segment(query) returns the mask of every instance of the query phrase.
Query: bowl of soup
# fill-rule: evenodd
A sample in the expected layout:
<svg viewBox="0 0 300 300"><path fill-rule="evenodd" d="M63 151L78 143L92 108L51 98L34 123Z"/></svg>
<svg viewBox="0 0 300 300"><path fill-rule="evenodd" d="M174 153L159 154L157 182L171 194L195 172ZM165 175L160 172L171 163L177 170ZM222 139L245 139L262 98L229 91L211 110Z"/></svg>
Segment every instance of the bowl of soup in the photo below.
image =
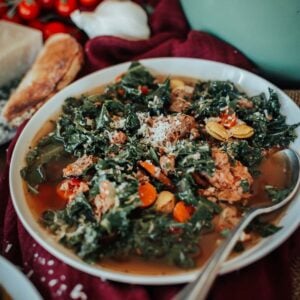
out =
<svg viewBox="0 0 300 300"><path fill-rule="evenodd" d="M299 109L280 89L256 75L228 65L203 60L179 58L156 58L122 64L96 72L74 83L51 99L28 123L20 136L13 154L10 175L10 187L17 214L28 231L45 249L69 265L93 275L121 282L145 284L175 284L193 280L205 262L239 220L245 209L258 201L279 201L288 188L283 176L285 167L281 162L267 159L270 154L289 146L299 150ZM265 255L285 240L298 226L299 201L293 201L286 210L271 218L257 220L243 234L234 252L222 268L222 274L243 267Z"/></svg>

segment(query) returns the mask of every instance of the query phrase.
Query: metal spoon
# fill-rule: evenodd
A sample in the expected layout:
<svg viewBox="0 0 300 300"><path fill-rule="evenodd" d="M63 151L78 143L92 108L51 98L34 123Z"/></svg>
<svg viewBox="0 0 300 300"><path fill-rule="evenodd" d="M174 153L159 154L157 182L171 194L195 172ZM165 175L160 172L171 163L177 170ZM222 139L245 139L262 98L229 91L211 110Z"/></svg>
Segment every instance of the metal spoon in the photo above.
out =
<svg viewBox="0 0 300 300"><path fill-rule="evenodd" d="M211 257L206 264L204 268L194 281L190 283L179 293L175 296L174 300L203 300L208 293L220 269L222 264L230 253L243 231L252 220L258 215L272 212L282 207L292 199L296 193L300 183L300 178L299 174L300 170L300 159L298 154L294 151L290 149L286 149L276 153L275 155L281 155L285 160L288 177L292 189L289 195L282 201L276 204L270 203L261 203L250 208L243 215L238 225L231 231L229 235Z"/></svg>

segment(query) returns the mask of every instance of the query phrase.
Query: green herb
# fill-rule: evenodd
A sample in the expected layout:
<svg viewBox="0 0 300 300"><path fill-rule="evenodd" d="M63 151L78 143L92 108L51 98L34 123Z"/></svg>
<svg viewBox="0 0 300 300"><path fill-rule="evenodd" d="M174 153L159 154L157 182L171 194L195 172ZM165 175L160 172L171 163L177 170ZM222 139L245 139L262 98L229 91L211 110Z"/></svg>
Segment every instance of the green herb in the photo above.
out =
<svg viewBox="0 0 300 300"><path fill-rule="evenodd" d="M273 187L274 186L266 185L265 187L265 191L266 191L269 197L272 201L274 203L278 203L285 199L290 193L292 189L292 188L281 189Z"/></svg>
<svg viewBox="0 0 300 300"><path fill-rule="evenodd" d="M46 168L47 164L59 159L65 155L64 146L52 135L50 135L45 138L41 140L37 146L33 150L29 151L26 157L27 166L21 170L21 175L24 180L26 180L31 190L36 190L36 186L46 181L47 177L46 172Z"/></svg>
<svg viewBox="0 0 300 300"><path fill-rule="evenodd" d="M264 156L263 155L263 149L261 148L250 146L248 142L245 140L239 140L241 141L236 141L228 143L223 145L223 148L231 158L233 160L237 160L239 161L244 165L248 167L250 171L253 175L257 175L258 173L257 167L258 167Z"/></svg>
<svg viewBox="0 0 300 300"><path fill-rule="evenodd" d="M196 84L193 96L194 101L191 106L191 111L197 118L214 117L220 116L219 115L227 106L235 109L237 100L245 94L239 92L232 82L226 81L210 81L208 82L201 82Z"/></svg>
<svg viewBox="0 0 300 300"><path fill-rule="evenodd" d="M200 172L206 173L210 175L213 174L215 167L214 162L212 158L210 153L210 149L209 145L205 142L196 142L184 140L183 142L178 142L176 146L174 151L177 157L177 170L180 172L185 172L189 173Z"/></svg>
<svg viewBox="0 0 300 300"><path fill-rule="evenodd" d="M233 251L237 252L240 253L238 252L243 252L245 249L245 247L243 243L244 242L238 241L235 245L233 249Z"/></svg>
<svg viewBox="0 0 300 300"><path fill-rule="evenodd" d="M135 133L137 129L141 128L140 127L140 122L137 115L134 111L132 107L133 106L127 105L129 106L126 106L127 111L126 114L125 129L130 133Z"/></svg>
<svg viewBox="0 0 300 300"><path fill-rule="evenodd" d="M190 175L186 175L178 182L177 187L178 192L177 194L179 199L180 199L188 204L196 205L198 202L196 188L196 186L193 179Z"/></svg>
<svg viewBox="0 0 300 300"><path fill-rule="evenodd" d="M252 231L258 233L260 236L265 237L272 235L277 232L282 228L270 223L264 222L262 221L258 218L256 218L250 223L246 230L251 232Z"/></svg>
<svg viewBox="0 0 300 300"><path fill-rule="evenodd" d="M110 116L109 114L106 106L105 103L102 106L102 108L98 117L96 117L96 129L101 129L106 127L106 126L110 121Z"/></svg>
<svg viewBox="0 0 300 300"><path fill-rule="evenodd" d="M133 62L130 66L128 70L124 75L122 78L122 83L123 85L137 88L140 85L152 85L154 80L154 78L146 68L138 62Z"/></svg>
<svg viewBox="0 0 300 300"><path fill-rule="evenodd" d="M241 180L240 186L242 187L243 192L247 193L245 192L250 192L250 186L248 181L246 180Z"/></svg>
<svg viewBox="0 0 300 300"><path fill-rule="evenodd" d="M168 78L163 84L159 85L157 89L152 91L146 98L147 103L147 107L148 107L150 112L154 115L159 115L164 112L167 105L170 101L170 81Z"/></svg>

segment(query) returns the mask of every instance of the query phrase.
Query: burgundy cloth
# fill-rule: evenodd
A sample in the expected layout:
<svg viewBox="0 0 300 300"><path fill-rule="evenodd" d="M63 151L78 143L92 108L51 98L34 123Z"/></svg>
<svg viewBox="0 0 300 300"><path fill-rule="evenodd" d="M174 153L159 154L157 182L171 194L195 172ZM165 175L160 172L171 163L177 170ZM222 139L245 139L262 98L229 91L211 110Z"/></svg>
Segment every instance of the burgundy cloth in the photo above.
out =
<svg viewBox="0 0 300 300"><path fill-rule="evenodd" d="M141 286L105 281L74 269L51 255L30 237L17 217L10 197L8 177L10 160L13 149L18 136L22 130L21 126L16 137L9 146L6 166L0 182L0 253L22 268L23 272L30 278L45 299L100 299L104 300L131 299L145 300L152 299L170 299L183 285L165 286ZM154 11L150 19L152 34L151 39L144 41L129 41L112 37L100 37L89 40L85 46L86 58L87 63L83 73L88 73L124 61L152 57L160 57L173 56L201 58L228 63L250 70L255 70L250 62L232 47L206 33L190 30L177 0L147 1L154 6ZM232 300L249 299L291 299L291 276L290 269L291 261L300 251L300 229L292 237L276 250L264 258L243 269L218 278L210 294L209 299L220 300L228 299ZM75 293L76 288L80 291Z"/></svg>
<svg viewBox="0 0 300 300"><path fill-rule="evenodd" d="M189 27L177 0L161 0L157 5L150 19L152 34L151 38L145 41L129 41L114 37L109 36L99 37L92 39L86 43L85 50L87 58L87 63L84 72L88 73L108 66L127 61L145 58L162 57L189 57L207 59L226 63L250 70L255 70L252 64L240 53L232 47L225 43L203 32L189 30Z"/></svg>

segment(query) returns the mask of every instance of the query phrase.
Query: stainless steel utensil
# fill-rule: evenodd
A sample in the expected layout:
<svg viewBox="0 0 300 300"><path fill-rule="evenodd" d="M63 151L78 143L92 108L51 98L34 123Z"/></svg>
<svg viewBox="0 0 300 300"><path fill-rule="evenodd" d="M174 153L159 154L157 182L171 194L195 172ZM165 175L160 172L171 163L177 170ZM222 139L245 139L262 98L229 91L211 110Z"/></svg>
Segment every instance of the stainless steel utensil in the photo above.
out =
<svg viewBox="0 0 300 300"><path fill-rule="evenodd" d="M196 279L196 280L190 283L179 293L175 296L174 300L203 300L208 293L220 269L222 264L228 256L242 233L249 223L258 215L272 212L282 207L286 204L293 198L297 191L300 183L300 159L298 154L294 151L290 149L286 149L276 153L275 155L281 155L284 160L285 158L286 174L290 183L291 191L289 195L285 199L278 203L261 203L249 208L242 217L238 225L231 231L229 235L211 257L206 264Z"/></svg>

